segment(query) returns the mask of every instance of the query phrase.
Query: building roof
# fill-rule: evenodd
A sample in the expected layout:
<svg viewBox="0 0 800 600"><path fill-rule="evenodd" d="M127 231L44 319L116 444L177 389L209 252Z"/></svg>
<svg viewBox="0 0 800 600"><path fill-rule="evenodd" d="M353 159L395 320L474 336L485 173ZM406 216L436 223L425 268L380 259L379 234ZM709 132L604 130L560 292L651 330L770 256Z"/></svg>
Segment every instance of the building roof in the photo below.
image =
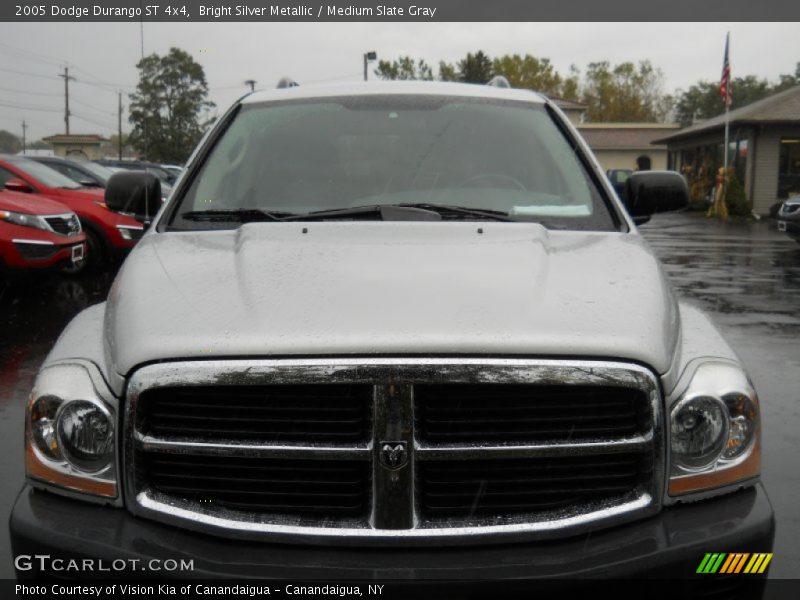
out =
<svg viewBox="0 0 800 600"><path fill-rule="evenodd" d="M742 107L732 110L728 114L730 125L741 124L800 123L800 86L796 86ZM700 134L705 134L725 127L725 113L685 128L673 134L654 141L658 143L665 143Z"/></svg>
<svg viewBox="0 0 800 600"><path fill-rule="evenodd" d="M555 104L562 110L579 110L583 111L587 110L588 106L584 104L577 102L553 96L549 96L550 100Z"/></svg>
<svg viewBox="0 0 800 600"><path fill-rule="evenodd" d="M654 150L653 145L655 139L663 136L666 132L677 130L680 125L668 123L581 123L577 127L587 143L593 150Z"/></svg>
<svg viewBox="0 0 800 600"><path fill-rule="evenodd" d="M46 142L53 144L95 144L109 141L109 139L97 134L57 134L42 139Z"/></svg>

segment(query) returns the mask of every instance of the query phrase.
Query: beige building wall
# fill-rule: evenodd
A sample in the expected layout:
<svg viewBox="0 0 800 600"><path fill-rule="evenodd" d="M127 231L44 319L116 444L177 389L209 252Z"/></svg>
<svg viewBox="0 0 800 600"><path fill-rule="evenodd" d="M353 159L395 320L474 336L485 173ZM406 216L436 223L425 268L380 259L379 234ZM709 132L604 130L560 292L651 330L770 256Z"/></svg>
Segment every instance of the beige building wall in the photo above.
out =
<svg viewBox="0 0 800 600"><path fill-rule="evenodd" d="M582 108L578 109L562 109L562 110L572 124L576 126L582 123L583 114L586 110Z"/></svg>
<svg viewBox="0 0 800 600"><path fill-rule="evenodd" d="M800 136L800 126L793 127L781 126L780 128L766 127L757 136L755 144L755 151L750 157L753 162L752 200L754 213L767 214L772 205L780 201L777 194L778 190L778 182L780 143L782 137Z"/></svg>
<svg viewBox="0 0 800 600"><path fill-rule="evenodd" d="M636 159L640 156L645 155L651 157L651 170L666 170L667 166L667 153L666 148L653 147L645 150L615 150L593 149L594 153L604 170L617 169L631 169L635 170L637 167Z"/></svg>
<svg viewBox="0 0 800 600"><path fill-rule="evenodd" d="M56 156L68 158L79 158L83 159L94 160L103 158L103 154L100 149L100 144L65 144L53 143L53 150Z"/></svg>

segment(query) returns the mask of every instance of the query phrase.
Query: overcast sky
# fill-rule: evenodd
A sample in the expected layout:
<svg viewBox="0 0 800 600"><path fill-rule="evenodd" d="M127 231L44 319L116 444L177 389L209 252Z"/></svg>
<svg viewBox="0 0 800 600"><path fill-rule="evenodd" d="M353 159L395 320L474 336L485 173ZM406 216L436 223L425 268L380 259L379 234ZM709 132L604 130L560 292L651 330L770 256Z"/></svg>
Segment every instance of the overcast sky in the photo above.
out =
<svg viewBox="0 0 800 600"><path fill-rule="evenodd" d="M700 79L717 80L720 76L725 32L731 31L731 62L734 77L751 74L775 80L780 73L793 73L800 58L800 38L796 23L343 23L145 23L144 28L144 53L165 53L172 45L186 50L204 67L213 99L220 112L245 91L244 79L257 79L257 87L272 87L281 76L289 75L302 84L329 81L359 81L362 77L362 53L374 49L380 58L392 59L405 54L423 58L435 66L439 60L456 61L470 51L481 49L493 57L511 52L549 58L563 74L573 63L581 68L591 61L608 60L612 63L648 59L664 71L667 92L690 85ZM29 123L28 140L63 132L63 80L57 76L66 62L77 81L70 84L71 133L115 133L116 127L117 89L129 94L138 80L135 65L140 56L140 23L0 23L0 127L21 136L22 119ZM123 131L131 129L124 112Z"/></svg>

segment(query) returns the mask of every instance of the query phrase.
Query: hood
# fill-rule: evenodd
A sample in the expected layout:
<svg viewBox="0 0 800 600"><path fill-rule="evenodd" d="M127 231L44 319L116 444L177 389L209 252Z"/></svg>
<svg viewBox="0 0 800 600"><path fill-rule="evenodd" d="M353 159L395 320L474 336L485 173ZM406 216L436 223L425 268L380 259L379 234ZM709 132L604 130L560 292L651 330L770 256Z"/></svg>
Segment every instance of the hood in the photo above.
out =
<svg viewBox="0 0 800 600"><path fill-rule="evenodd" d="M76 189L60 188L46 188L45 195L58 199L73 200L104 201L104 189L94 188L80 188Z"/></svg>
<svg viewBox="0 0 800 600"><path fill-rule="evenodd" d="M251 223L232 231L185 233L155 233L145 236L129 256L110 291L106 316L107 361L123 376L143 362L186 358L327 355L458 355L621 358L645 363L660 373L668 370L679 330L677 306L656 258L639 234L549 231L539 225L502 223L338 222L330 223Z"/></svg>
<svg viewBox="0 0 800 600"><path fill-rule="evenodd" d="M52 215L70 213L73 212L63 204L36 194L30 194L18 193L5 190L0 192L0 210L5 210L35 215Z"/></svg>

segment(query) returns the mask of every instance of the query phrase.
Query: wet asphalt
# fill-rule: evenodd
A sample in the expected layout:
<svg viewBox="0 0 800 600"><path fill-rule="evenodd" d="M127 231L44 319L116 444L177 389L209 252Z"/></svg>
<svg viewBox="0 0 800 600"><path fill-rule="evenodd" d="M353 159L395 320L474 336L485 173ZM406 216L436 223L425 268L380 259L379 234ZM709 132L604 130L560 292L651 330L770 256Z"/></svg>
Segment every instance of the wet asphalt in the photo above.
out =
<svg viewBox="0 0 800 600"><path fill-rule="evenodd" d="M679 296L707 311L746 365L762 400L764 455L762 477L776 513L777 530L770 576L777 579L800 576L800 387L800 245L777 231L773 220L717 222L694 213L659 215L641 229L660 259ZM96 273L76 278L54 276L22 286L4 287L0 284L0 538L0 578L14 577L6 524L16 495L23 484L23 407L38 368L65 325L79 311L106 298L114 273Z"/></svg>

